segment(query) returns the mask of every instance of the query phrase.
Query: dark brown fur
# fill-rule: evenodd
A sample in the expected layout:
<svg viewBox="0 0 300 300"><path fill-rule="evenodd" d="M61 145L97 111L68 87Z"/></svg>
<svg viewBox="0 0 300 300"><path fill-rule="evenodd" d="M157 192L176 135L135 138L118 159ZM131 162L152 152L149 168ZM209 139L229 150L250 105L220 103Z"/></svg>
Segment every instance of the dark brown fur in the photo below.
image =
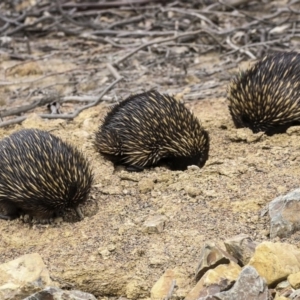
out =
<svg viewBox="0 0 300 300"><path fill-rule="evenodd" d="M0 211L3 215L11 218L16 217L21 213L25 213L43 219L48 219L67 208L77 208L79 204L84 203L90 191L93 176L89 167L88 163L80 152L57 137L47 132L35 129L25 129L15 133L0 141Z"/></svg>
<svg viewBox="0 0 300 300"><path fill-rule="evenodd" d="M232 80L228 88L229 111L237 128L246 127L250 128L255 133L261 131L265 132L270 135L276 133L280 133L285 132L288 127L295 125L300 125L300 54L293 52L287 52L285 53L278 53L267 56L244 72L242 72Z"/></svg>
<svg viewBox="0 0 300 300"><path fill-rule="evenodd" d="M99 152L117 164L122 164L127 166L129 170L141 170L147 167L154 166L161 164L166 164L173 170L185 170L187 166L193 164L202 167L205 163L208 157L209 147L209 138L208 134L201 126L197 118L182 104L169 95L161 94L156 91L150 91L143 93L131 96L113 108L106 117L103 124L96 134L95 144Z"/></svg>

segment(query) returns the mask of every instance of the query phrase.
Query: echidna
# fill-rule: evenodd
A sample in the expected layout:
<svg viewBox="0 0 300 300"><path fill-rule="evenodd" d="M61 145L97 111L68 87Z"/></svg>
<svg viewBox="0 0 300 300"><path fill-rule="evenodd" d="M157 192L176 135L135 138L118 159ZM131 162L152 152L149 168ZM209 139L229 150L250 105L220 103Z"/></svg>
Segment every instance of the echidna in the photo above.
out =
<svg viewBox="0 0 300 300"><path fill-rule="evenodd" d="M295 52L285 52L266 56L244 72L241 73L233 79L228 88L229 111L237 128L246 127L250 128L254 133L262 131L269 135L285 132L288 127L300 124L300 54Z"/></svg>
<svg viewBox="0 0 300 300"><path fill-rule="evenodd" d="M197 165L202 168L208 158L209 146L209 135L201 126L198 120L184 105L168 95L152 90L144 93L131 96L126 99L114 107L107 115L102 125L96 134L95 145L99 152L115 163L127 166L127 169L133 171L140 171L147 167L163 164L167 165L171 170L184 170L190 165Z"/></svg>
<svg viewBox="0 0 300 300"><path fill-rule="evenodd" d="M25 213L43 220L49 219L68 208L74 208L81 219L83 216L78 205L85 202L90 191L92 182L93 176L88 163L82 153L70 145L64 142L59 138L45 131L34 129L24 129L12 134L0 141L0 208L2 212L2 218L12 218L16 217L21 213Z"/></svg>

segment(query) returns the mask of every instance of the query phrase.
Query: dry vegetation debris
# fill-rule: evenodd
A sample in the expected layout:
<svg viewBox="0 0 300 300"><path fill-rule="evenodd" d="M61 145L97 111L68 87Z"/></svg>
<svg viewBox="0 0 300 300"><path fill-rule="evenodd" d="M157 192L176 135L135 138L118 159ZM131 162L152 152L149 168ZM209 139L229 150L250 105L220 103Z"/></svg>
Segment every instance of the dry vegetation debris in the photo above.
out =
<svg viewBox="0 0 300 300"><path fill-rule="evenodd" d="M43 107L37 110L42 118L63 118L73 119L80 112L105 100L115 101L126 94L152 88L177 94L184 92L186 100L202 99L211 95L211 89L222 85L220 81L230 79L229 69L236 68L242 60L258 58L271 51L298 48L300 1L217 1L151 1L147 0L78 2L72 1L23 0L5 1L0 3L0 30L1 56L3 74L0 78L1 110L2 126L19 123L25 120L28 114L38 107ZM218 52L220 60L208 72L202 65L201 57L210 52ZM62 114L53 114L45 109L54 101L69 104ZM111 91L117 85L118 89Z"/></svg>
<svg viewBox="0 0 300 300"><path fill-rule="evenodd" d="M50 131L84 151L95 167L95 183L90 200L97 203L97 209L81 222L59 224L52 227L30 227L18 220L1 223L1 263L26 253L39 252L56 280L66 287L70 284L98 295L130 295L134 298L146 298L153 285L165 270L180 265L192 278L202 245L207 239L220 240L243 232L258 241L268 239L268 216L260 217L259 211L274 198L299 186L299 129L291 130L286 134L269 137L260 134L254 135L247 129L235 129L229 115L226 100L226 87L233 73L250 59L259 58L266 53L279 50L291 50L299 48L299 21L300 1L148 1L144 0L112 1L64 1L6 0L0 2L0 106L1 126L12 125L0 130L0 138L18 129L36 127ZM185 172L172 172L163 168L155 168L136 174L116 170L92 148L92 135L97 129L109 106L133 93L138 93L152 88L172 94L185 101L211 135L211 148L209 160L202 170L192 168ZM157 215L166 217L164 231L150 235L144 232L143 225L148 219ZM47 106L59 101L61 114L51 114ZM299 232L284 241L299 245ZM133 296L131 286L137 287ZM44 120L31 113L39 114ZM64 117L72 120L58 120ZM74 118L79 110L81 115Z"/></svg>

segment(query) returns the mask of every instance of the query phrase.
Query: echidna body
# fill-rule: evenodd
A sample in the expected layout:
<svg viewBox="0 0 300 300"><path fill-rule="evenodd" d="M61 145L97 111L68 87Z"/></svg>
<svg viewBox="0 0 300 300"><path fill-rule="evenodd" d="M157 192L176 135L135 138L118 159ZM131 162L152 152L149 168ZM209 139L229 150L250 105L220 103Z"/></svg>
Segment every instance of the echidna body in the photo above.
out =
<svg viewBox="0 0 300 300"><path fill-rule="evenodd" d="M17 216L21 213L25 213L40 219L49 219L68 208L74 208L82 219L78 205L85 202L90 191L93 177L89 165L82 153L70 145L64 142L59 138L45 131L34 129L24 129L9 136L0 141L0 207L3 217L7 216L12 218Z"/></svg>
<svg viewBox="0 0 300 300"><path fill-rule="evenodd" d="M113 108L108 114L99 130L96 134L96 139L95 144L99 152L117 164L121 164L126 165L128 170L142 170L147 167L165 164L172 170L184 170L190 165L197 165L202 168L208 158L209 146L209 138L208 134L201 126L198 120L184 105L168 95L159 93L154 90L131 96Z"/></svg>
<svg viewBox="0 0 300 300"><path fill-rule="evenodd" d="M270 135L276 133L280 133L285 132L288 127L300 124L300 54L295 52L288 52L284 53L278 53L264 57L261 61L259 61L247 70L234 78L229 86L228 91L229 109L235 125L237 128L246 127L250 128L254 133L262 131Z"/></svg>

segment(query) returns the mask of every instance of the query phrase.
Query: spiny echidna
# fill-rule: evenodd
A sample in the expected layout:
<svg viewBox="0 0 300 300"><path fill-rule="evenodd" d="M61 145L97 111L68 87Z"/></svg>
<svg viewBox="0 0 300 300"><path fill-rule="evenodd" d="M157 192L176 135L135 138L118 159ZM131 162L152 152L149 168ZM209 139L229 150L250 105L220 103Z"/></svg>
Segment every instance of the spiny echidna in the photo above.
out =
<svg viewBox="0 0 300 300"><path fill-rule="evenodd" d="M208 157L209 147L209 135L201 126L198 120L184 105L168 95L153 90L143 93L131 96L126 99L114 107L107 115L102 126L96 134L95 145L100 153L117 164L127 165L127 169L133 171L138 171L142 170L146 167L155 166L159 164L166 164L171 170L185 170L188 166L193 164L202 167L205 163Z"/></svg>
<svg viewBox="0 0 300 300"><path fill-rule="evenodd" d="M261 61L259 61L247 70L234 78L228 88L229 111L237 128L248 127L255 133L262 131L269 135L285 132L288 127L300 124L300 54L295 52L287 52L283 53L278 53L264 57Z"/></svg>
<svg viewBox="0 0 300 300"><path fill-rule="evenodd" d="M88 163L81 152L64 142L59 138L45 131L34 129L23 129L7 137L0 141L0 208L4 214L0 217L9 219L16 217L21 213L25 213L40 219L49 219L67 208L74 208L82 220L83 216L78 206L86 200L91 188L93 176Z"/></svg>

